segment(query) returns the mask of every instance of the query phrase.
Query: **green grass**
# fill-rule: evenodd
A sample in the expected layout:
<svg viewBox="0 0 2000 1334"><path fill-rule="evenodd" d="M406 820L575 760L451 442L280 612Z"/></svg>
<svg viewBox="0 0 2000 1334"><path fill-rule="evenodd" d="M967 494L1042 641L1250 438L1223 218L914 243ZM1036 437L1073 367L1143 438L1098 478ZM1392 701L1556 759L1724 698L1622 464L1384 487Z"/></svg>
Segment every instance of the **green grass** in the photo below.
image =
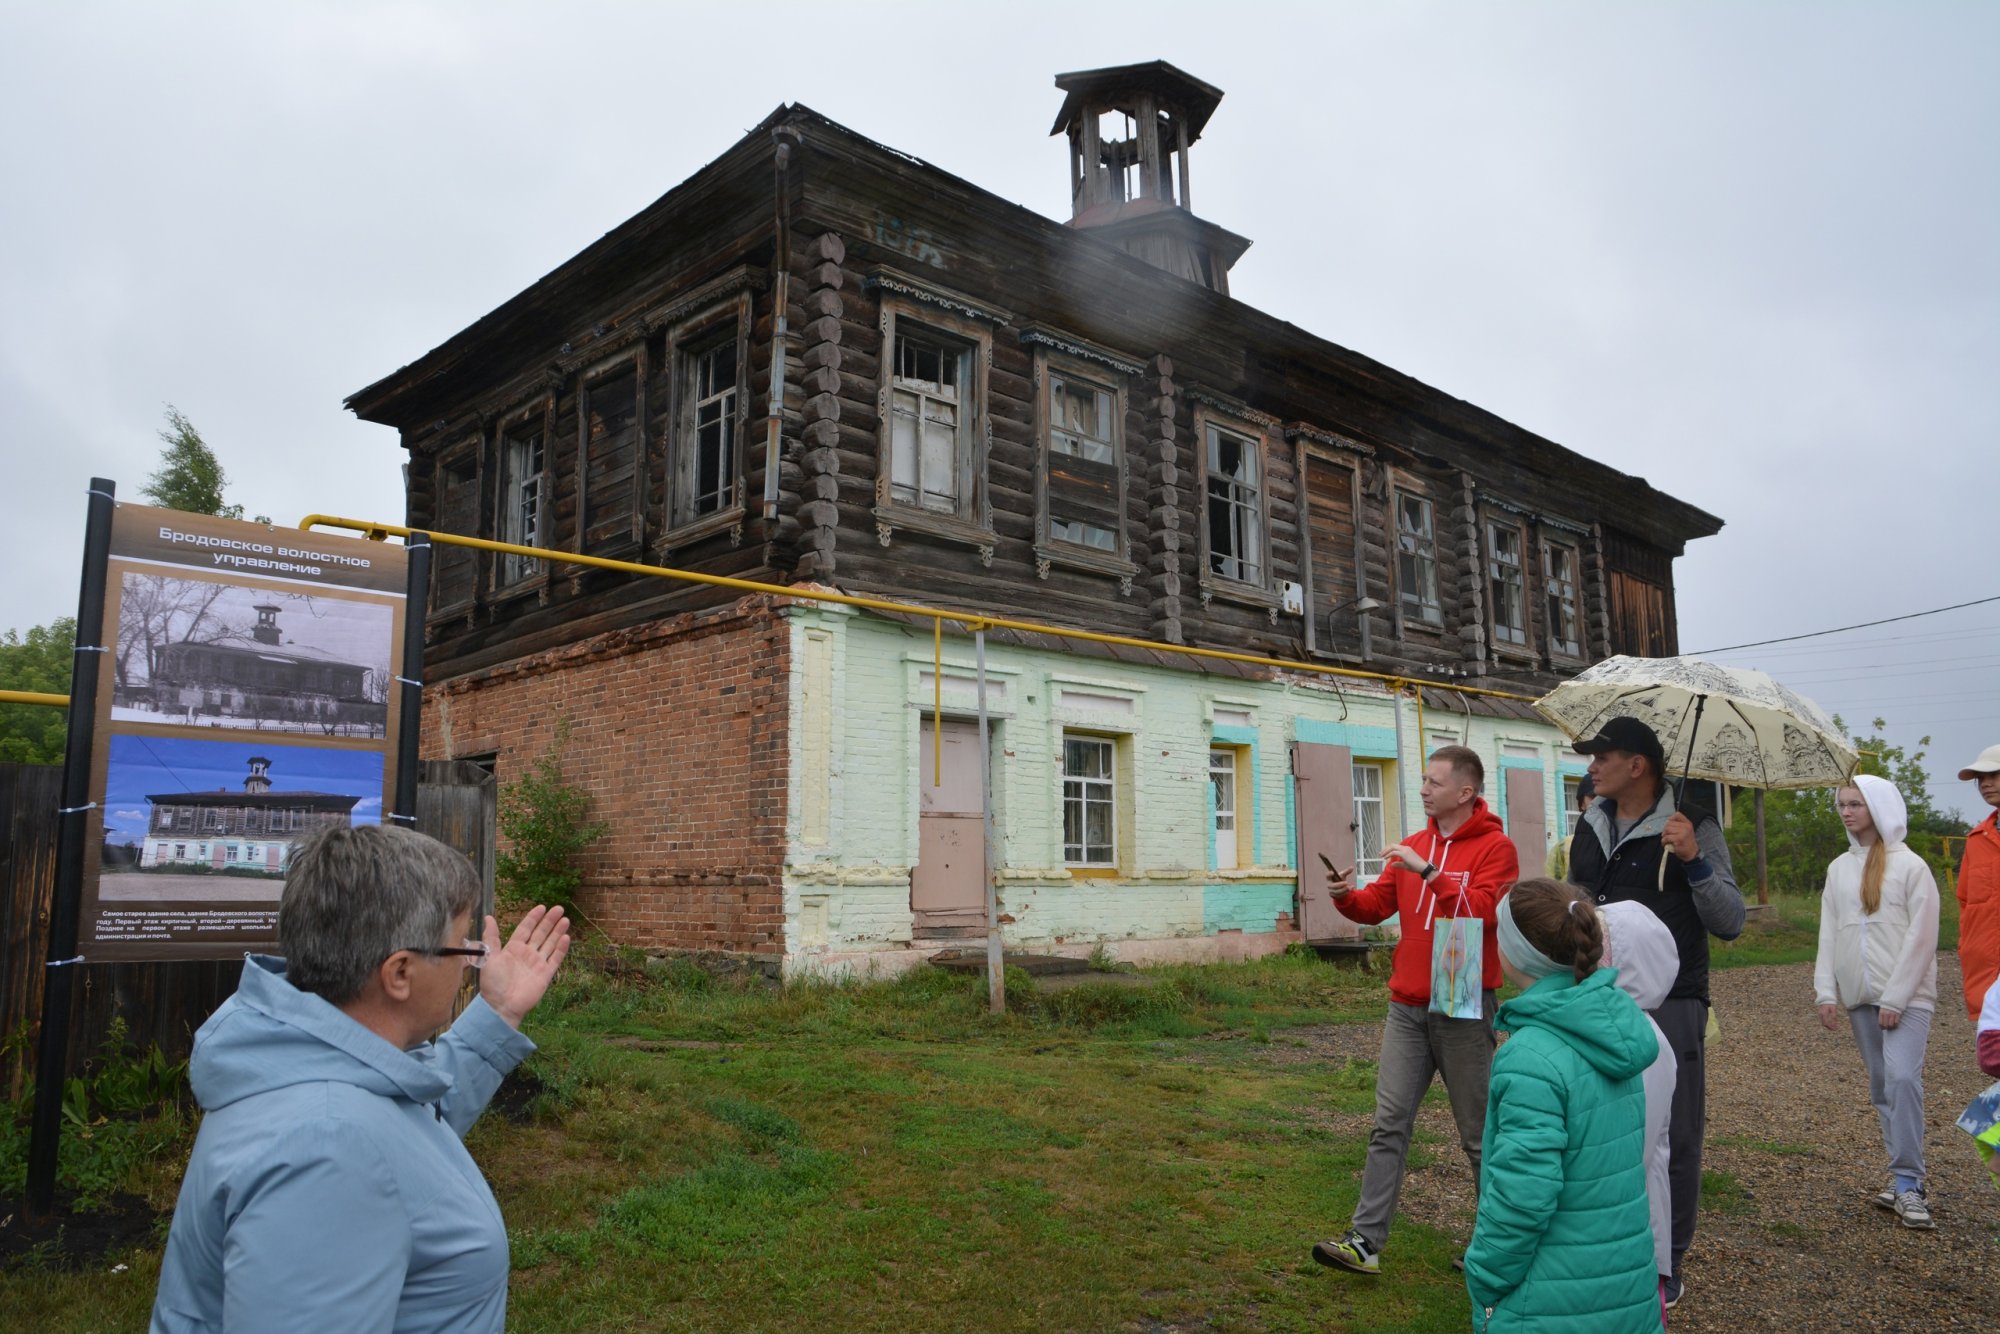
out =
<svg viewBox="0 0 2000 1334"><path fill-rule="evenodd" d="M1708 1142L1713 1145L1743 1148L1776 1156L1812 1156L1816 1151L1812 1145L1784 1141L1763 1139L1745 1135L1726 1135L1711 1138Z"/></svg>
<svg viewBox="0 0 2000 1334"><path fill-rule="evenodd" d="M1723 1171L1703 1170L1701 1183L1700 1208L1704 1212L1728 1215L1741 1215L1755 1212L1756 1206L1749 1193L1733 1175Z"/></svg>
<svg viewBox="0 0 2000 1334"><path fill-rule="evenodd" d="M1301 958L1148 970L1140 987L1109 980L1066 989L1013 986L1008 1014L987 1015L983 981L926 970L887 983L774 987L676 968L649 974L607 955L575 960L529 1026L541 1048L526 1066L540 1087L520 1118L485 1117L468 1140L500 1200L513 1242L509 1329L744 1328L1088 1328L1163 1327L1462 1330L1468 1315L1462 1282L1448 1265L1461 1239L1402 1220L1386 1258L1394 1281L1367 1282L1319 1268L1309 1244L1344 1227L1356 1196L1375 1071L1371 1061L1280 1061L1289 1027L1379 1017L1384 979ZM158 1249L146 1247L80 1276L20 1268L0 1274L0 1306L23 1325L48 1331L142 1327L157 1274ZM153 1198L170 1201L174 1183L159 1180ZM1420 1142L1412 1159L1448 1149Z"/></svg>

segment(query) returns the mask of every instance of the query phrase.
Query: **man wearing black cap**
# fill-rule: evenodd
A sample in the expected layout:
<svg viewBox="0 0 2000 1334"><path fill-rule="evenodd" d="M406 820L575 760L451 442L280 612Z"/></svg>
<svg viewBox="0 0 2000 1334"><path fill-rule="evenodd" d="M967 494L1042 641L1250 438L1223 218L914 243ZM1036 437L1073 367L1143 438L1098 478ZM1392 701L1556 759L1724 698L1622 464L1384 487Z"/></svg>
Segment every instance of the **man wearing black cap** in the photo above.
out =
<svg viewBox="0 0 2000 1334"><path fill-rule="evenodd" d="M1681 1260L1693 1237L1699 1196L1705 1112L1704 1041L1708 1015L1709 934L1728 941L1741 933L1746 915L1722 830L1706 811L1681 812L1667 778L1661 744L1652 729L1633 717L1621 716L1606 720L1597 735L1575 744L1575 751L1590 756L1589 776L1598 799L1586 810L1573 846L1568 879L1603 904L1629 900L1643 903L1671 930L1680 954L1680 972L1662 1004L1650 1013L1676 1052L1677 1079L1669 1125L1673 1273L1664 1296L1670 1308L1681 1297Z"/></svg>

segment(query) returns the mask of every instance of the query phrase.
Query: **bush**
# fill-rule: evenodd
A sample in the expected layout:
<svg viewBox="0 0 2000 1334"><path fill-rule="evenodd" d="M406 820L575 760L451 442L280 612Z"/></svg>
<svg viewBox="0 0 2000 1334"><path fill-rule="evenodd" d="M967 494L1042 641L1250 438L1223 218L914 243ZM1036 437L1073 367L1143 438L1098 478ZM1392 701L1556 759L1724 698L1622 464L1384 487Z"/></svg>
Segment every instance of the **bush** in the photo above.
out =
<svg viewBox="0 0 2000 1334"><path fill-rule="evenodd" d="M583 878L576 862L580 854L606 832L608 824L586 820L593 800L587 790L566 780L560 755L569 732L566 724L558 728L556 740L528 772L515 782L501 785L497 822L509 846L496 857L496 876L503 893L516 903L560 905L573 915L576 909L575 893Z"/></svg>

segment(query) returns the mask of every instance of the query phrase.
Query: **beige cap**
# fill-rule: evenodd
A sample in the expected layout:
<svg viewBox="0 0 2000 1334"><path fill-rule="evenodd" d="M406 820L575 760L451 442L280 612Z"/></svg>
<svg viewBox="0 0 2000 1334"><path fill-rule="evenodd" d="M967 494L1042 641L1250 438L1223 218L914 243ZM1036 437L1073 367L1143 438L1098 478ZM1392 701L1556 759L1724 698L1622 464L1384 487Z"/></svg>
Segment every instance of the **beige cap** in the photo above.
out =
<svg viewBox="0 0 2000 1334"><path fill-rule="evenodd" d="M2000 743L1985 749L1973 763L1959 771L1958 777L1962 780L1975 780L1982 775L2000 772Z"/></svg>

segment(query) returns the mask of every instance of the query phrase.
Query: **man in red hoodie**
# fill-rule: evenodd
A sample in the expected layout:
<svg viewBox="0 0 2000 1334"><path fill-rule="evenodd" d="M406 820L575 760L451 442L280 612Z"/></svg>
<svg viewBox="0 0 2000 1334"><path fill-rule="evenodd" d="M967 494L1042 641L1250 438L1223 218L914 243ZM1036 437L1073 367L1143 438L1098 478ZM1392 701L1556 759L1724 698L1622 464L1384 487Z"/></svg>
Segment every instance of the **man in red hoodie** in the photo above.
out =
<svg viewBox="0 0 2000 1334"><path fill-rule="evenodd" d="M1422 781L1421 794L1427 829L1386 851L1384 872L1368 887L1355 888L1352 871L1329 873L1328 886L1335 907L1350 920L1373 925L1399 914L1401 934L1394 951L1378 1074L1376 1106L1359 1198L1349 1230L1342 1238L1316 1243L1312 1253L1319 1263L1374 1275L1395 1212L1417 1109L1435 1075L1442 1075L1477 1189L1501 970L1495 923L1497 902L1519 878L1517 852L1481 796L1485 768L1477 753L1463 746L1445 746L1433 753ZM1430 1011L1434 921L1440 917L1477 917L1483 921L1483 1012L1480 1018L1455 1019Z"/></svg>

